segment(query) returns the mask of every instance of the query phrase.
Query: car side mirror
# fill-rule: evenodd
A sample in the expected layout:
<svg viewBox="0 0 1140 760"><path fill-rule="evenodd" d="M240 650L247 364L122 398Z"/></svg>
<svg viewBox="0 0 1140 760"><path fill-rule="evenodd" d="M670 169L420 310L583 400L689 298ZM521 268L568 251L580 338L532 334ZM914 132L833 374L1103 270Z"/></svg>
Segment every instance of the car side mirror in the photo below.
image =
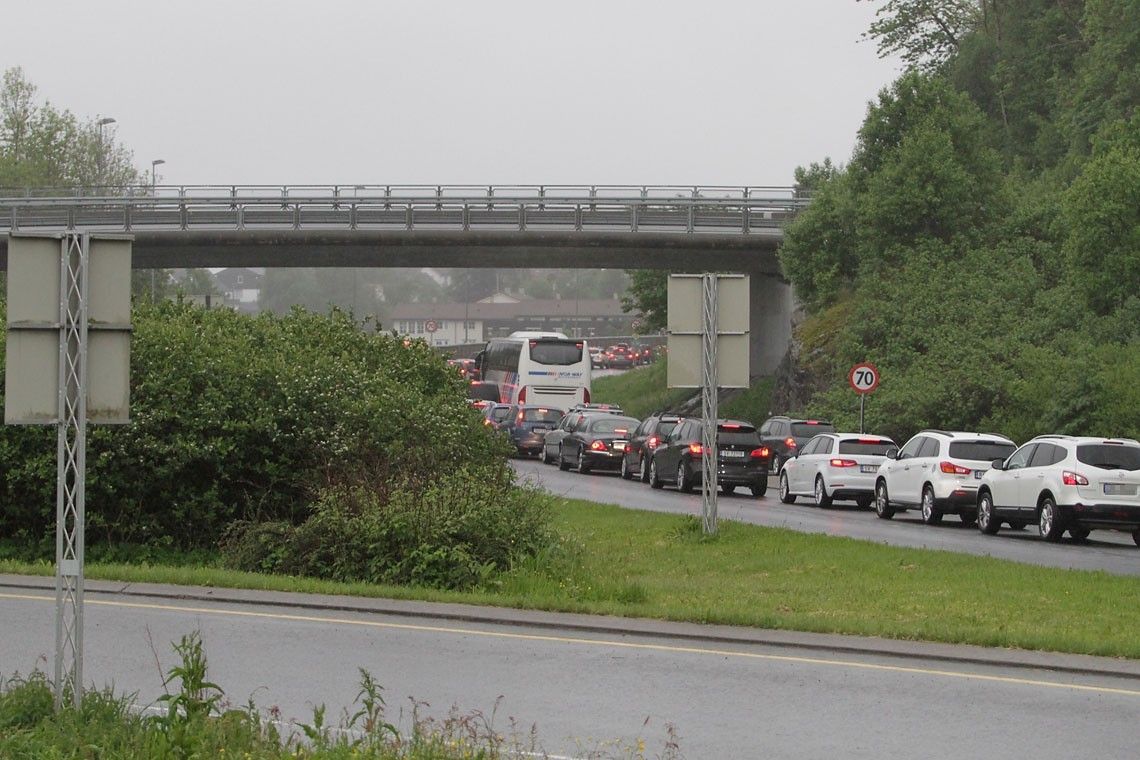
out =
<svg viewBox="0 0 1140 760"><path fill-rule="evenodd" d="M1005 470L1005 460L1000 458L997 459L994 459L991 463L991 468L998 470Z"/></svg>
<svg viewBox="0 0 1140 760"><path fill-rule="evenodd" d="M885 455L887 459L897 460L901 458L900 454L901 454L900 450L894 447L891 447L886 450Z"/></svg>

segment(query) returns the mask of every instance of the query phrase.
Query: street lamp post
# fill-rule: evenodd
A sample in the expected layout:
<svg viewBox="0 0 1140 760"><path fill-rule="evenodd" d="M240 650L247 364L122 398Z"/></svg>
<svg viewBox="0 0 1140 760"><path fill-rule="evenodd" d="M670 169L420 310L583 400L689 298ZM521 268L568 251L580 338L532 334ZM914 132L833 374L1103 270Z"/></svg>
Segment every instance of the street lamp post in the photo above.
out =
<svg viewBox="0 0 1140 760"><path fill-rule="evenodd" d="M103 181L102 170L103 172L103 155L105 147L103 136L103 127L110 124L116 123L116 119L112 117L104 117L97 120L98 134L98 142L96 159L97 167L97 182L101 184Z"/></svg>
<svg viewBox="0 0 1140 760"><path fill-rule="evenodd" d="M165 159L156 159L151 161L152 198L156 198L156 167L165 163ZM156 270L152 268L151 275L151 291L152 305L156 300Z"/></svg>

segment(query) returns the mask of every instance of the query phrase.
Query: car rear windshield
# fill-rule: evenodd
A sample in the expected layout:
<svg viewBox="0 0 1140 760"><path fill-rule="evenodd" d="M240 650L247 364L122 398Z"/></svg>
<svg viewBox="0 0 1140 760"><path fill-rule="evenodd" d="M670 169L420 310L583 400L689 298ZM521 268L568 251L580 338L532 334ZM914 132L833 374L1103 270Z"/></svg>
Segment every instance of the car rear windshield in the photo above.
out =
<svg viewBox="0 0 1140 760"><path fill-rule="evenodd" d="M1007 458L1016 448L1012 443L989 441L952 441L949 447L949 456L956 459L980 461L988 461Z"/></svg>
<svg viewBox="0 0 1140 760"><path fill-rule="evenodd" d="M553 409L525 409L523 412L523 422L558 422L563 415L559 410Z"/></svg>
<svg viewBox="0 0 1140 760"><path fill-rule="evenodd" d="M572 365L582 361L583 345L580 341L534 340L530 344L530 356L535 363L546 365Z"/></svg>
<svg viewBox="0 0 1140 760"><path fill-rule="evenodd" d="M510 411L510 407L506 406L498 407L491 410L490 414L492 419L496 421L500 421L508 415Z"/></svg>
<svg viewBox="0 0 1140 760"><path fill-rule="evenodd" d="M892 441L879 439L840 439L838 454L861 455L870 455L881 456L885 455L888 449L896 446Z"/></svg>
<svg viewBox="0 0 1140 760"><path fill-rule="evenodd" d="M468 389L468 397L474 399L494 401L499 401L499 393L498 386L493 383L480 383L472 384Z"/></svg>
<svg viewBox="0 0 1140 760"><path fill-rule="evenodd" d="M835 427L829 423L792 422L791 425L791 435L794 437L811 437L823 433L835 432Z"/></svg>
<svg viewBox="0 0 1140 760"><path fill-rule="evenodd" d="M717 444L745 445L760 446L759 436L754 426L741 423L723 423L718 425L717 434Z"/></svg>
<svg viewBox="0 0 1140 760"><path fill-rule="evenodd" d="M1092 444L1090 445L1078 445L1076 452L1078 461L1093 466L1104 469L1140 470L1140 447L1115 444Z"/></svg>
<svg viewBox="0 0 1140 760"><path fill-rule="evenodd" d="M662 438L667 435L679 424L679 420L661 420L658 424L654 432L655 435Z"/></svg>
<svg viewBox="0 0 1140 760"><path fill-rule="evenodd" d="M599 433L628 433L634 430L639 425L639 421L630 418L614 417L603 417L591 423L589 428L590 432Z"/></svg>

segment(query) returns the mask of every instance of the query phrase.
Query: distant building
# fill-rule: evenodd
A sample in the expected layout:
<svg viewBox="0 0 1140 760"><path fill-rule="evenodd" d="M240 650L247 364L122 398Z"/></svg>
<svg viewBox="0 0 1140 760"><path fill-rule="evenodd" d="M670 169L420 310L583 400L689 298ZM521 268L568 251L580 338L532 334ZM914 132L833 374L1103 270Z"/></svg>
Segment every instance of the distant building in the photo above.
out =
<svg viewBox="0 0 1140 760"><path fill-rule="evenodd" d="M481 343L492 337L504 336L514 331L529 329L560 331L572 337L631 334L634 316L623 312L617 299L544 299L522 300L503 293L497 293L476 303L421 303L399 304L392 309L389 328L404 336L426 339L431 345L458 345L466 343Z"/></svg>
<svg viewBox="0 0 1140 760"><path fill-rule="evenodd" d="M242 312L253 313L259 310L258 306L264 275L264 270L248 268L227 268L214 273L213 277L217 288L222 294L225 304Z"/></svg>

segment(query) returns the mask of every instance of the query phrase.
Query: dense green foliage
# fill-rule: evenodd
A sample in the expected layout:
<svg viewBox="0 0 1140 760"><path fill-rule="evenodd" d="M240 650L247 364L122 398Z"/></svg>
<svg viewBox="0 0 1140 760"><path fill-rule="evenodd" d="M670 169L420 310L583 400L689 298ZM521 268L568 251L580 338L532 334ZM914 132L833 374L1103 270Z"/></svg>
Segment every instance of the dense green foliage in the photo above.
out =
<svg viewBox="0 0 1140 760"><path fill-rule="evenodd" d="M814 204L789 226L780 260L811 315L798 331L800 376L807 386L805 410L851 425L857 420L857 401L846 385L846 370L859 359L876 362L884 382L868 402L869 426L902 437L923 426L998 430L1019 439L1046 432L1140 436L1140 407L1134 387L1140 374L1140 143L1140 4L1132 0L977 0L894 0L885 4L870 32L884 52L900 53L912 66L869 107L850 165L828 176L806 171L815 181Z"/></svg>
<svg viewBox="0 0 1140 760"><path fill-rule="evenodd" d="M253 318L229 312L168 303L135 309L132 354L132 424L89 427L87 465L88 540L97 543L137 542L184 548L215 545L233 521L302 523L311 516L312 504L330 504L330 494L358 488L369 495L357 505L403 504L405 513L442 487L441 516L451 504L464 505L466 517L507 504L517 509L516 521L499 520L482 528L504 543L513 540L515 529L530 531L520 543L530 548L535 530L523 516L526 499L514 494L502 440L489 434L463 400L462 381L428 346L365 330L341 311L325 316L297 310L282 318L267 314ZM6 426L0 429L0 458L6 465L0 492L0 533L48 553L54 531L56 446L54 429ZM419 542L407 551L461 550L440 527L440 546ZM497 548L486 555L472 550L479 565L507 563ZM440 477L455 472L463 484ZM450 498L461 489L467 500Z"/></svg>

